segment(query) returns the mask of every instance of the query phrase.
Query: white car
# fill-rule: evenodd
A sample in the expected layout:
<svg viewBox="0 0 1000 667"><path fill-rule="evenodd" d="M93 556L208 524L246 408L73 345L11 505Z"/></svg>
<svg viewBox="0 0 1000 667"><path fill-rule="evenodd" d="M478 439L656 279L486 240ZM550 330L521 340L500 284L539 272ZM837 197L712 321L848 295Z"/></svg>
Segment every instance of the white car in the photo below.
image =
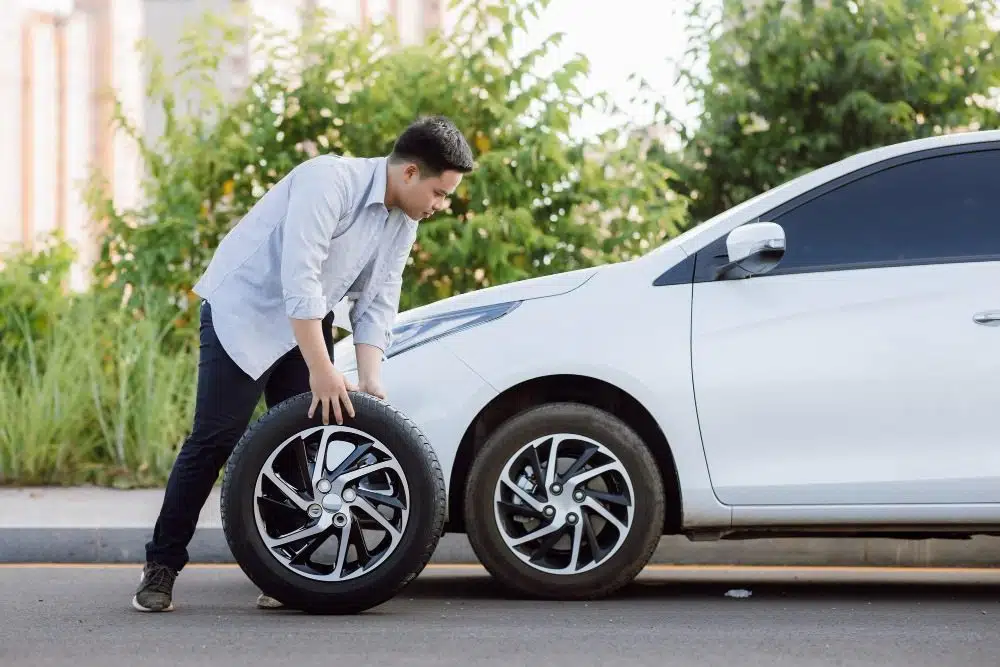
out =
<svg viewBox="0 0 1000 667"><path fill-rule="evenodd" d="M500 582L521 593L566 599L605 596L631 580L647 563L661 535L682 534L696 540L812 535L964 536L1000 530L1000 130L939 136L870 151L814 171L733 208L633 261L524 281L457 296L402 313L383 369L390 402L420 426L441 461L448 493L447 532L466 532L481 561ZM353 372L353 343L349 337L336 345L336 365Z"/></svg>

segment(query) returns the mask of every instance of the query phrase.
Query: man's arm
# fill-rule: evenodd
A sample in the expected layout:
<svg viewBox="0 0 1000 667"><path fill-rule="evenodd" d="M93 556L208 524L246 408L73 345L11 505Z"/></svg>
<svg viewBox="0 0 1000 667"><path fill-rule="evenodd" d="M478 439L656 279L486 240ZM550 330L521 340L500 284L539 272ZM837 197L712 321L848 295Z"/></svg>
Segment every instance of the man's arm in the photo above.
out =
<svg viewBox="0 0 1000 667"><path fill-rule="evenodd" d="M415 232L390 261L386 280L380 287L374 299L363 315L353 324L354 339L358 369L359 390L386 399L386 394L381 384L381 366L384 353L390 341L391 329L398 311L402 285L402 277L415 237Z"/></svg>
<svg viewBox="0 0 1000 667"><path fill-rule="evenodd" d="M321 322L327 311L328 301L321 280L321 267L329 252L329 246L338 224L349 206L346 187L336 170L318 162L305 164L294 176L289 189L289 198L283 234L281 281L286 314L289 318L298 345L309 370L310 388L314 398L307 414L311 419L317 406L322 406L323 423L328 424L331 407L338 425L343 423L341 404L349 416L355 416L347 391L353 389L335 368L326 347Z"/></svg>
<svg viewBox="0 0 1000 667"><path fill-rule="evenodd" d="M285 310L289 318L301 320L321 320L327 313L327 300L321 281L321 268L328 255L330 244L338 225L348 208L348 194L344 180L337 170L317 161L302 166L292 176L282 242L281 279Z"/></svg>

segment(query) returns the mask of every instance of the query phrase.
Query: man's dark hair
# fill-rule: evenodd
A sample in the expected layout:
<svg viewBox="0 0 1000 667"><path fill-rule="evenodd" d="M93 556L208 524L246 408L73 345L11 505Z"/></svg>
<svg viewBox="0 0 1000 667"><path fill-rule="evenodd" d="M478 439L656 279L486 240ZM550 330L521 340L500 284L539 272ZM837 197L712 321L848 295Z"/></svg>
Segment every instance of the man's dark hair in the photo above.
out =
<svg viewBox="0 0 1000 667"><path fill-rule="evenodd" d="M394 162L409 161L416 162L425 175L436 176L448 170L464 173L472 172L474 161L472 151L464 136L451 120L441 115L421 119L411 124L396 140L390 158Z"/></svg>

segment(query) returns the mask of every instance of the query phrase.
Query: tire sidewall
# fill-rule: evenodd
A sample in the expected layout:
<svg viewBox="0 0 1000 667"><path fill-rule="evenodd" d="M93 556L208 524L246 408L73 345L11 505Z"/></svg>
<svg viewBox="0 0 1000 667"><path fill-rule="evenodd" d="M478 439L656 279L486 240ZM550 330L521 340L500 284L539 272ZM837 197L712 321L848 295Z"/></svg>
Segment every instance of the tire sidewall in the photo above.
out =
<svg viewBox="0 0 1000 667"><path fill-rule="evenodd" d="M648 561L662 533L664 510L664 492L657 464L639 437L621 421L604 411L582 404L562 403L548 405L526 411L508 420L490 436L474 462L467 485L465 502L466 528L470 541L484 565L505 584L523 594L531 596L592 597L603 595L631 580ZM567 575L541 572L520 560L505 543L494 515L494 495L498 479L510 457L530 442L555 433L571 433L588 437L608 448L624 466L632 482L634 513L628 536L617 552L596 568L579 574Z"/></svg>
<svg viewBox="0 0 1000 667"><path fill-rule="evenodd" d="M289 605L308 610L339 607L345 610L368 608L387 600L416 576L426 563L442 534L445 499L440 468L424 438L412 423L386 403L366 394L351 393L356 417L344 419L344 425L369 434L390 451L404 471L408 487L409 513L407 526L395 550L371 572L346 581L324 582L297 575L276 559L258 533L254 512L256 480L267 458L284 442L299 432L324 424L318 410L312 419L307 416L312 394L306 393L274 407L249 429L237 446L227 467L222 493L224 530L235 558L249 578L265 593Z"/></svg>

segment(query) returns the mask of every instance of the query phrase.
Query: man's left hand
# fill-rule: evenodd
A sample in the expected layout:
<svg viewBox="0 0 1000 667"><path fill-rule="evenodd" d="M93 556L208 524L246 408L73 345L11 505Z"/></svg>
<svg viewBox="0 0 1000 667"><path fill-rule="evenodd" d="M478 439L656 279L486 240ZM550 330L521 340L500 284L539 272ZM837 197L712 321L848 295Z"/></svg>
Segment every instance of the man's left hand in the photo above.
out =
<svg viewBox="0 0 1000 667"><path fill-rule="evenodd" d="M358 388L360 392L372 395L383 400L387 400L387 395L383 388L379 379L375 378L360 378Z"/></svg>

